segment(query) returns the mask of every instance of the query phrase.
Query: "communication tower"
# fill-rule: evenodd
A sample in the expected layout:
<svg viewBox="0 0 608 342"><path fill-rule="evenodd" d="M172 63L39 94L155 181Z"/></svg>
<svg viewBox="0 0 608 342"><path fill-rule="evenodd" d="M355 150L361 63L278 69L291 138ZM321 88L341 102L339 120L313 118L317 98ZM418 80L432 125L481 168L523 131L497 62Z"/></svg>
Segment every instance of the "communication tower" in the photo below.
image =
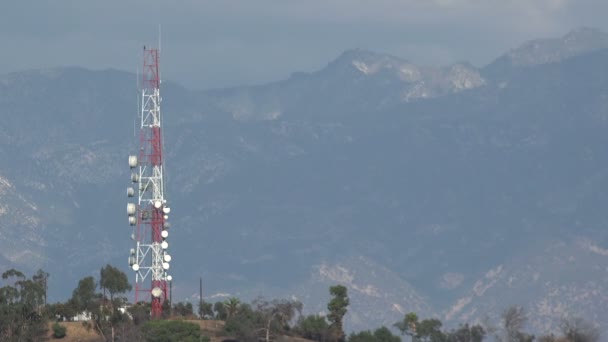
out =
<svg viewBox="0 0 608 342"><path fill-rule="evenodd" d="M173 279L168 273L171 257L168 253L168 215L170 211L165 195L163 148L161 125L161 107L159 62L160 50L143 48L143 68L140 98L140 131L139 150L138 154L130 155L128 161L131 172L131 181L134 185L127 189L127 196L135 200L127 204L128 223L133 227L132 238L135 242L136 246L130 250L129 264L135 275L135 303L149 300L151 304L151 314L154 319L161 316L163 303L167 298L167 283Z"/></svg>

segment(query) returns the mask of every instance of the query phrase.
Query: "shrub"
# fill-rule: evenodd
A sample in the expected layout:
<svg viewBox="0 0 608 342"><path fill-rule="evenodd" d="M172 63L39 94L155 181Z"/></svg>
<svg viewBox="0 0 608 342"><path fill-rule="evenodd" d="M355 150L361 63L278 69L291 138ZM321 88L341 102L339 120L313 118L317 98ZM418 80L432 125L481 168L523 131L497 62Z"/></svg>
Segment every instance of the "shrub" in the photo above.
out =
<svg viewBox="0 0 608 342"><path fill-rule="evenodd" d="M53 331L53 338L60 339L65 337L66 335L66 327L63 326L56 322L55 322L52 327Z"/></svg>
<svg viewBox="0 0 608 342"><path fill-rule="evenodd" d="M142 331L144 339L150 342L181 341L179 342L196 342L200 341L200 328L198 324L181 321L149 321L144 323Z"/></svg>

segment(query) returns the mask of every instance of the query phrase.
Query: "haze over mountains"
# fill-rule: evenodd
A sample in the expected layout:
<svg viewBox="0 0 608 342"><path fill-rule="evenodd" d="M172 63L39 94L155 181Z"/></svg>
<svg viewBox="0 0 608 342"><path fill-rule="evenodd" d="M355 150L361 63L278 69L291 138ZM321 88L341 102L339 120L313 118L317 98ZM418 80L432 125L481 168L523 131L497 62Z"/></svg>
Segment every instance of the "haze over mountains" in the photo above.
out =
<svg viewBox="0 0 608 342"><path fill-rule="evenodd" d="M169 237L176 299L196 298L199 275L203 277L208 298L223 292L249 299L255 296L296 296L310 313L324 310L329 284L347 284L352 301L348 316L350 330L395 323L405 312L416 311L423 317L434 315L451 324L499 314L509 304L523 304L528 309L534 329L546 331L565 315L580 315L599 323L608 322L608 239L605 210L608 185L608 135L608 34L584 27L559 38L529 41L480 69L466 63L438 67L413 65L405 59L358 49L347 51L319 71L295 74L283 81L264 85L194 92L169 82L162 83L164 131L172 221ZM127 155L137 148L133 130L137 107L135 75L123 72L62 68L11 73L0 77L0 266L32 270L42 266L51 273L51 296L65 299L79 280L109 262L127 270L131 231L126 219Z"/></svg>

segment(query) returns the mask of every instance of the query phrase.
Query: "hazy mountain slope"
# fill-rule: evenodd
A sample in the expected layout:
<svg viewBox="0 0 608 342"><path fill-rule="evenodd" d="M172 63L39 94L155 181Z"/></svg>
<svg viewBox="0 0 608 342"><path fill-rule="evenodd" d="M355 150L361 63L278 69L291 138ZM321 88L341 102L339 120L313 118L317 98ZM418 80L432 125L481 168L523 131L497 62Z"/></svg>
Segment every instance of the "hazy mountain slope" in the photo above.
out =
<svg viewBox="0 0 608 342"><path fill-rule="evenodd" d="M515 256L503 264L498 264L477 280L473 286L447 310L443 314L446 320L461 320L468 321L481 318L486 315L495 321L506 304L501 298L506 297L514 304L525 306L530 318L530 328L535 331L556 331L556 326L563 317L582 316L601 324L605 321L604 309L607 303L605 294L608 289L606 262L608 251L590 240L583 238L570 238L570 239L547 241L530 251L520 252L521 256ZM589 277L590 273L596 276Z"/></svg>
<svg viewBox="0 0 608 342"><path fill-rule="evenodd" d="M201 226L237 226L236 233L219 245L250 245L223 259L241 276L240 282L269 283L267 269L299 275L278 283L299 283L306 274L298 274L303 259L313 262L336 255L364 255L394 270L417 288L424 288L428 303L439 312L447 302L457 302L489 271L515 258L533 258L543 250L548 238L562 237L566 241L588 236L604 245L603 213L606 161L601 148L606 143L604 118L606 79L603 72L606 52L602 51L558 64L545 65L513 75L511 83L502 87L490 86L464 94L408 105L371 116L359 114L344 120L313 125L275 120L265 137L254 136L244 128L239 139L249 147L251 156L267 160L267 168L252 160L242 172L254 175L256 182L243 182L247 195L233 196L225 215L235 212L244 213L249 227L242 227L231 219L225 225L221 214ZM519 294L513 293L484 308L497 313L511 303L520 303ZM224 192L239 181L237 167L219 186ZM309 143L301 142L308 135Z"/></svg>
<svg viewBox="0 0 608 342"><path fill-rule="evenodd" d="M373 112L391 107L399 103L437 97L479 87L485 83L478 70L468 64L456 64L445 67L419 67L405 60L392 56L379 54L365 50L357 49L345 52L321 70L311 73L294 73L289 79L266 85L207 91L204 95L206 100L239 120L274 119L284 116L291 117L339 116L345 113L360 113Z"/></svg>
<svg viewBox="0 0 608 342"><path fill-rule="evenodd" d="M0 260L0 264L5 270L16 264L21 264L31 269L43 265L46 254L45 248L47 244L45 237L45 226L40 217L36 205L20 194L22 192L7 178L0 176L0 244L2 250Z"/></svg>
<svg viewBox="0 0 608 342"><path fill-rule="evenodd" d="M6 240L2 250L9 254L16 246L19 250L18 254L40 254L39 258L26 258L7 257L15 261L15 266L28 268L43 267L54 273L62 272L62 276L50 280L62 297L72 290L67 286L89 272L97 272L98 265L113 260L122 259L131 242L120 237L125 235L123 215L124 187L119 180L127 177L127 170L123 168L123 160L135 142L133 131L136 108L134 75L115 71L91 71L75 68L21 72L2 76L0 80L0 98L2 125L0 137L5 157L0 167L0 172L6 175L12 186L1 200L11 203L22 203L20 208L8 212L3 218L3 235L29 236L35 233L40 234L39 245L15 244L19 239ZM178 100L185 91L179 89L171 99ZM165 91L170 95L174 86L169 84Z"/></svg>
<svg viewBox="0 0 608 342"><path fill-rule="evenodd" d="M170 83L163 83L164 135L173 226L170 239L176 300L198 293L198 277L203 276L206 294L229 293L244 297L284 295L302 299L311 312L324 310L329 285L340 281L348 286L352 297L348 327L357 329L395 322L406 311L416 310L423 316L434 314L454 324L460 319L474 320L486 314L495 314L510 304L530 303L536 327L545 327L565 312L581 313L600 323L608 319L602 294L606 286L605 261L608 242L605 211L608 165L605 153L608 100L608 50L581 49L560 59L529 65L512 65L496 78L491 65L479 71L467 65L421 69L399 58L358 50L348 51L319 72L299 74L277 84L193 93ZM0 157L0 245L3 264L29 269L43 266L51 272L52 297L64 299L83 275L94 273L107 261L124 267L131 243L126 217L125 189L129 184L126 156L135 149L133 122L137 107L134 75L113 71L91 71L72 68L16 73L0 77ZM414 89L425 89L432 95L409 98L403 95Z"/></svg>
<svg viewBox="0 0 608 342"><path fill-rule="evenodd" d="M583 27L571 31L562 37L558 38L553 38L537 39L529 41L516 48L509 51L481 70L487 78L496 80L509 75L512 69L531 67L549 63L555 63L569 58L596 51L608 48L608 34L593 28Z"/></svg>

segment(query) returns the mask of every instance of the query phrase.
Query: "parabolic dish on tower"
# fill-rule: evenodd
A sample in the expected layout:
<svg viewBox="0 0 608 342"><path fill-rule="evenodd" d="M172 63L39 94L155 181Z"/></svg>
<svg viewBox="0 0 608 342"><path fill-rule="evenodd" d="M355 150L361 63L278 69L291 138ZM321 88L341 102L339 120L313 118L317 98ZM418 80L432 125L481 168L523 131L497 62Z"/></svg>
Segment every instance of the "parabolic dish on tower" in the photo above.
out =
<svg viewBox="0 0 608 342"><path fill-rule="evenodd" d="M159 287L155 287L151 290L151 294L152 296L157 298L161 296L162 295L162 291Z"/></svg>

